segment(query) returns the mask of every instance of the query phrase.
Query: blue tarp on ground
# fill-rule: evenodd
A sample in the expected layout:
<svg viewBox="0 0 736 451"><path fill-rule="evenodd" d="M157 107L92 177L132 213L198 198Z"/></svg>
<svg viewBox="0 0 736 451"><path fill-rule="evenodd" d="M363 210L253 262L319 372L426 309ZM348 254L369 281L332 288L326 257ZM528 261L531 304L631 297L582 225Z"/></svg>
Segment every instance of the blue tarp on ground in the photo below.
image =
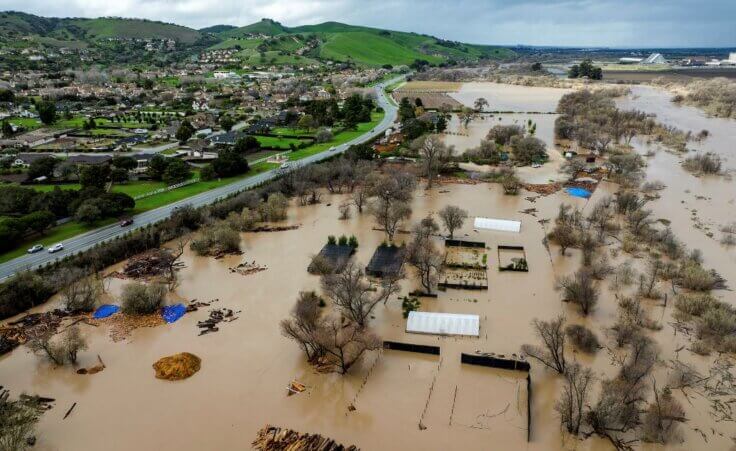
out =
<svg viewBox="0 0 736 451"><path fill-rule="evenodd" d="M186 312L186 308L183 304L179 303L174 305L166 306L162 308L162 316L164 320L168 323L172 323L176 321L182 317Z"/></svg>
<svg viewBox="0 0 736 451"><path fill-rule="evenodd" d="M93 316L95 319L99 319L106 318L116 313L120 310L120 306L110 304L106 304L101 306L94 312Z"/></svg>
<svg viewBox="0 0 736 451"><path fill-rule="evenodd" d="M566 189L567 193L571 195L571 196L583 198L587 199L591 197L591 192L583 188L575 187L569 187L567 188Z"/></svg>

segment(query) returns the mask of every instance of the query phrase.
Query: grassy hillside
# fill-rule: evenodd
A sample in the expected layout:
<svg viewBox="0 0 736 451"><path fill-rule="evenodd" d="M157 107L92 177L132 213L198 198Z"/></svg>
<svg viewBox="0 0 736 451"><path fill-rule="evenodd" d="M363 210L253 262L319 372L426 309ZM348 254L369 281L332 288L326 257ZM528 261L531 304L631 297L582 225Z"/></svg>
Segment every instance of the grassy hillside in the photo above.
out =
<svg viewBox="0 0 736 451"><path fill-rule="evenodd" d="M172 39L182 43L189 44L193 43L202 36L199 31L178 25L140 19L106 18L89 19L79 18L46 18L18 12L1 12L0 17L0 31L4 37L42 37L64 41L80 40L84 41L116 37L123 38L139 38Z"/></svg>
<svg viewBox="0 0 736 451"><path fill-rule="evenodd" d="M333 22L289 28L269 18L243 27L217 25L197 30L173 24L139 19L107 18L88 19L80 18L46 18L18 12L0 12L0 43L18 48L30 46L79 48L84 47L94 48L100 56L99 61L112 64L124 64L157 59L164 65L176 61L207 48L213 49L236 48L243 64L252 65L279 64L314 64L323 61L351 62L361 66L378 67L386 64L397 65L410 64L417 60L424 60L434 65L451 61L474 62L483 59L500 59L514 57L511 50L491 46L473 45L444 40L421 34L392 31ZM177 53L167 52L148 56L140 43L107 42L108 38L172 39L178 42ZM13 64L23 63L22 58Z"/></svg>
<svg viewBox="0 0 736 451"><path fill-rule="evenodd" d="M324 43L320 48L319 55L324 58L341 61L352 61L373 66L379 66L385 64L399 65L408 64L417 59L423 59L433 63L441 63L445 58L423 53L410 46L405 46L389 38L366 32L350 32L346 33L330 33L326 35Z"/></svg>
<svg viewBox="0 0 736 451"><path fill-rule="evenodd" d="M262 19L261 21L242 27L226 31L221 34L225 37L241 37L249 35L260 34L271 36L288 33L288 29L279 23L270 19Z"/></svg>
<svg viewBox="0 0 736 451"><path fill-rule="evenodd" d="M500 59L513 57L514 53L508 49L488 46L466 44L443 40L430 36L413 33L390 31L366 27L349 25L337 22L326 22L321 24L293 27L286 27L267 18L256 23L243 27L226 31L220 34L225 40L216 46L222 48L239 46L243 49L258 49L266 53L279 51L281 61L290 61L286 56L305 46L310 38L316 38L320 44L310 51L304 56L315 58L355 63L361 65L372 66L409 64L418 59L437 64L451 60L460 61L476 61L480 59ZM271 36L267 39L253 39L253 35ZM253 60L252 52L246 52L250 64Z"/></svg>

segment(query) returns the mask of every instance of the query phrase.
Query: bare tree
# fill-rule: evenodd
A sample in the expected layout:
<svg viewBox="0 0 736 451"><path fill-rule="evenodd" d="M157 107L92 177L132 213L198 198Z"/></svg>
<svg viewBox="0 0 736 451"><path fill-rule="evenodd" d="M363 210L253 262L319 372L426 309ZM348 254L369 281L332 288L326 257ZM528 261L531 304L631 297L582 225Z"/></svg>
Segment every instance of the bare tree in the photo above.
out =
<svg viewBox="0 0 736 451"><path fill-rule="evenodd" d="M99 297L103 291L102 285L102 281L92 276L88 276L86 271L79 268L73 267L57 272L55 284L62 287L60 291L62 299L67 309L72 312L88 312L93 311Z"/></svg>
<svg viewBox="0 0 736 451"><path fill-rule="evenodd" d="M481 97L475 100L474 105L475 110L479 112L483 112L485 108L489 105L489 103L485 98Z"/></svg>
<svg viewBox="0 0 736 451"><path fill-rule="evenodd" d="M522 352L531 358L556 371L561 374L565 373L566 365L565 352L564 348L565 342L565 334L563 328L565 320L564 316L560 316L548 322L535 319L532 321L536 334L541 340L541 346L532 345L526 344L522 346Z"/></svg>
<svg viewBox="0 0 736 451"><path fill-rule="evenodd" d="M353 203L356 207L358 211L358 213L362 213L368 199L368 192L365 186L360 185L353 190L351 198Z"/></svg>
<svg viewBox="0 0 736 451"><path fill-rule="evenodd" d="M643 418L643 435L644 441L665 444L676 442L682 438L678 427L681 422L682 423L686 421L685 412L681 404L673 397L670 389L666 387L659 392L656 387L656 381L653 381L654 400L650 404Z"/></svg>
<svg viewBox="0 0 736 451"><path fill-rule="evenodd" d="M388 241L392 242L395 234L400 226L401 222L407 219L411 216L411 209L408 203L401 201L389 201L380 197L371 204L371 211L377 222L385 231Z"/></svg>
<svg viewBox="0 0 736 451"><path fill-rule="evenodd" d="M320 313L319 306L320 299L314 291L310 292L300 292L299 296L289 318L281 321L280 326L282 335L295 341L301 346L307 358L310 362L321 356L324 352L317 340L317 330L319 326Z"/></svg>
<svg viewBox="0 0 736 451"><path fill-rule="evenodd" d="M323 275L321 281L322 289L326 296L330 298L338 309L348 318L362 327L366 326L372 312L378 303L385 301L392 295L398 291L397 281L391 278L384 279L381 288L376 291L365 277L363 270L355 263L349 262L341 273Z"/></svg>
<svg viewBox="0 0 736 451"><path fill-rule="evenodd" d="M9 451L14 450L23 450L27 448L28 444L28 439L32 436L35 426L39 419L42 412L35 397L22 397L17 400L10 400L9 391L0 388L0 449Z"/></svg>
<svg viewBox="0 0 736 451"><path fill-rule="evenodd" d="M557 289L563 290L563 300L577 304L580 308L583 315L586 316L592 311L597 303L599 294L599 290L595 283L593 278L587 269L581 268L572 276L561 277L557 281Z"/></svg>
<svg viewBox="0 0 736 451"><path fill-rule="evenodd" d="M50 327L37 328L33 335L27 343L27 346L35 353L43 353L50 360L57 365L63 365L66 363L76 363L78 351L87 349L87 343L81 335L78 327L74 326L67 329L62 335L57 338L54 337L54 330Z"/></svg>
<svg viewBox="0 0 736 451"><path fill-rule="evenodd" d="M454 232L458 229L462 227L468 216L468 212L456 206L448 205L439 211L439 216L448 232L451 239L454 238Z"/></svg>
<svg viewBox="0 0 736 451"><path fill-rule="evenodd" d="M432 189L434 177L448 155L448 149L437 135L430 135L425 138L423 143L419 150L422 160L423 167L428 180L427 189Z"/></svg>
<svg viewBox="0 0 736 451"><path fill-rule="evenodd" d="M409 264L416 269L420 277L420 281L427 294L431 294L440 274L443 268L443 256L436 246L433 242L431 237L439 228L432 217L430 215L414 228L414 238L408 247L407 252Z"/></svg>
<svg viewBox="0 0 736 451"><path fill-rule="evenodd" d="M570 434L578 435L583 422L586 403L595 378L592 371L588 368L583 368L579 363L574 363L567 366L564 373L565 383L560 397L555 404L555 409L560 415L562 424Z"/></svg>
<svg viewBox="0 0 736 451"><path fill-rule="evenodd" d="M326 363L334 368L342 374L346 374L351 367L360 359L365 352L378 349L382 346L381 340L373 333L357 323L339 315L331 315L322 321L317 331L317 340L327 358Z"/></svg>

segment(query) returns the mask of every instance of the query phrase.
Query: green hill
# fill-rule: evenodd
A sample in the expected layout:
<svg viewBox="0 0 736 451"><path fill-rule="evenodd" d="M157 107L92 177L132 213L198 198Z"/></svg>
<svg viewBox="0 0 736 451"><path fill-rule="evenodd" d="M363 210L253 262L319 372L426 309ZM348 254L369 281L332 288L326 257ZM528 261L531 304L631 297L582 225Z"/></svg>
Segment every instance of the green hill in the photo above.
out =
<svg viewBox="0 0 736 451"><path fill-rule="evenodd" d="M236 48L242 63L247 65L284 64L317 64L328 61L350 62L360 66L407 65L419 60L432 64L476 62L482 59L501 59L513 57L515 52L501 47L465 44L416 33L392 31L333 22L289 28L268 18L243 27L216 25L198 30L178 25L141 19L107 18L47 18L24 13L7 11L0 13L0 44L18 49L27 47L54 48L94 48L94 58L98 63L123 64L150 63L162 65L181 60L207 49ZM174 52L171 48L149 54L144 47L146 43L109 40L110 38L133 39L171 39L178 43ZM0 67L27 67L27 61L16 55L13 62L0 63Z"/></svg>
<svg viewBox="0 0 736 451"><path fill-rule="evenodd" d="M205 33L221 33L235 29L239 28L238 27L230 25L228 25L220 24L199 29L200 32Z"/></svg>
<svg viewBox="0 0 736 451"><path fill-rule="evenodd" d="M277 52L282 58L300 49L305 57L345 62L352 62L360 65L371 66L410 64L416 60L424 60L433 64L437 64L454 60L460 62L473 62L482 59L501 59L513 57L514 53L508 49L492 46L474 45L442 40L431 36L412 33L392 31L333 22L289 28L270 19L264 19L253 24L219 33L226 41L220 43L216 48L236 47L254 49L268 57L269 52ZM263 35L271 38L261 40L254 37ZM254 51L246 52L250 60Z"/></svg>
<svg viewBox="0 0 736 451"><path fill-rule="evenodd" d="M221 33L226 37L244 37L250 35L259 35L274 36L289 33L288 29L279 23L271 19L262 19L261 21L242 27L237 28Z"/></svg>
<svg viewBox="0 0 736 451"><path fill-rule="evenodd" d="M106 18L87 19L83 18L46 18L18 12L0 12L0 32L4 38L8 40L17 38L40 37L66 41L86 41L109 38L171 39L186 44L191 44L197 41L202 35L199 31L178 25L140 19Z"/></svg>

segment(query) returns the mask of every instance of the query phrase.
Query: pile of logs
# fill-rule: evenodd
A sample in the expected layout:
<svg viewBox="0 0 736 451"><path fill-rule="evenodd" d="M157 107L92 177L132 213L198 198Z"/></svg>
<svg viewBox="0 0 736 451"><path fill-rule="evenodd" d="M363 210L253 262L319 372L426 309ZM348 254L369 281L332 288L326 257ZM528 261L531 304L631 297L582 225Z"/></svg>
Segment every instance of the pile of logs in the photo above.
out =
<svg viewBox="0 0 736 451"><path fill-rule="evenodd" d="M125 276L135 278L142 278L160 275L167 272L171 269L175 269L180 267L184 264L180 262L175 262L176 258L169 250L163 249L153 249L142 254L130 258L123 271Z"/></svg>
<svg viewBox="0 0 736 451"><path fill-rule="evenodd" d="M71 316L69 312L60 309L56 309L48 312L28 314L15 321L10 322L4 327L0 326L0 355L10 352L18 346L23 344L29 339L36 335L37 330L42 329L50 329L54 331L60 326L62 319Z"/></svg>
<svg viewBox="0 0 736 451"><path fill-rule="evenodd" d="M235 315L235 313L240 313L227 308L223 308L221 309L216 309L210 310L210 314L208 319L197 323L197 327L201 328L199 336L219 331L218 324L222 322L231 322L239 319Z"/></svg>
<svg viewBox="0 0 736 451"><path fill-rule="evenodd" d="M359 448L352 446L345 446L338 443L329 438L316 434L303 434L293 430L268 425L259 431L256 439L252 444L254 448L263 451L359 451Z"/></svg>

